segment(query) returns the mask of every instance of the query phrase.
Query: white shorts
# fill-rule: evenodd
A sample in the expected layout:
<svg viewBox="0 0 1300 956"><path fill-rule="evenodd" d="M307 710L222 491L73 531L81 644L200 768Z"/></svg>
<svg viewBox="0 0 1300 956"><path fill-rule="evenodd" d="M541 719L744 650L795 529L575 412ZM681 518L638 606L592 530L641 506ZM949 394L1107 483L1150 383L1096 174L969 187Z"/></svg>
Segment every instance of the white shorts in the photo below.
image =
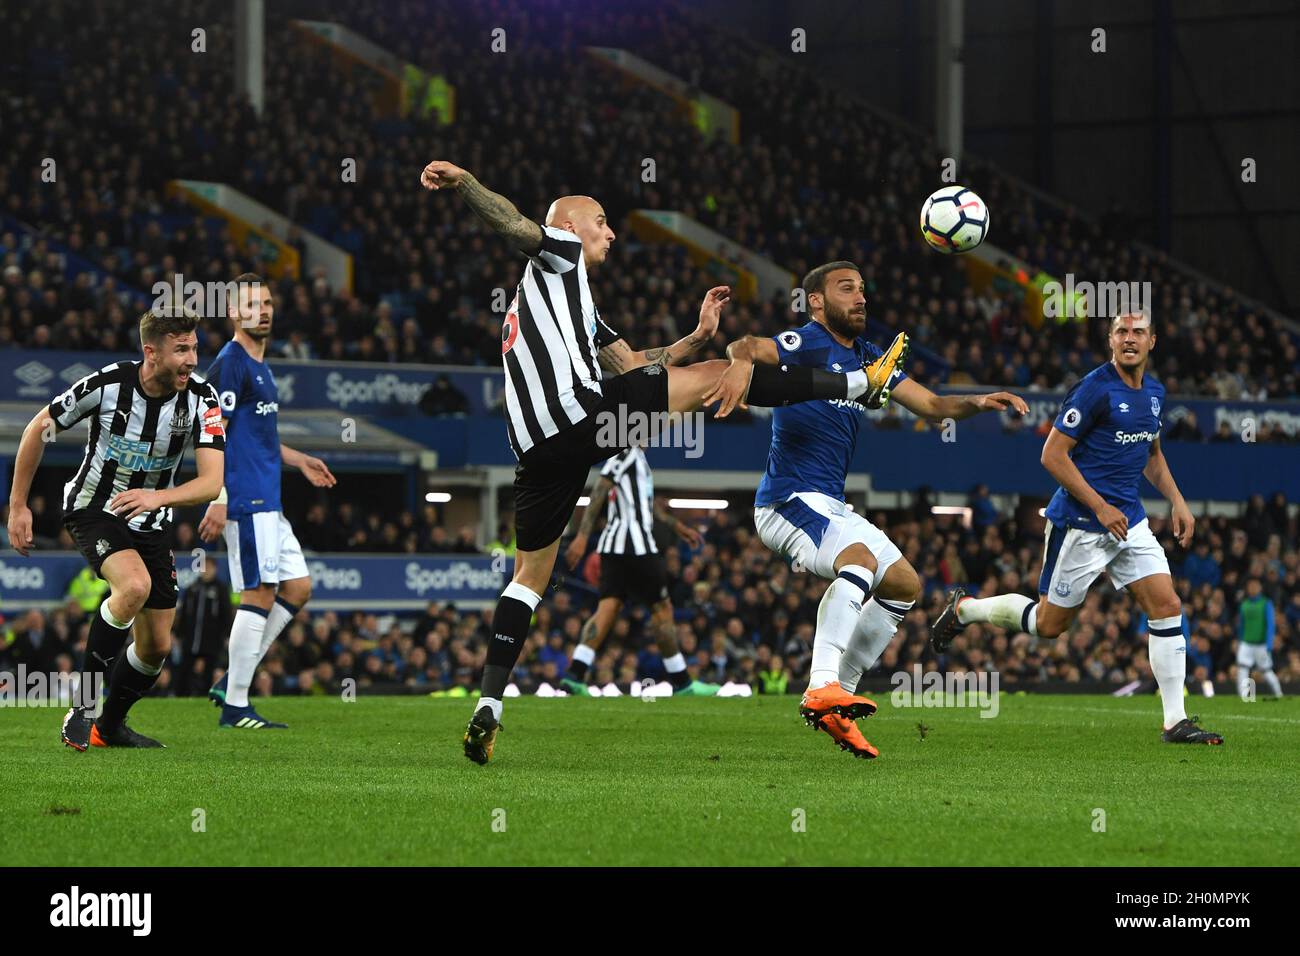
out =
<svg viewBox="0 0 1300 956"><path fill-rule="evenodd" d="M1045 549L1038 593L1047 596L1050 603L1062 608L1073 608L1082 604L1091 585L1104 570L1115 588L1122 589L1136 581L1154 574L1170 574L1166 555L1149 527L1148 521L1144 519L1128 529L1127 540L1120 542L1107 531L1094 532L1047 523Z"/></svg>
<svg viewBox="0 0 1300 956"><path fill-rule="evenodd" d="M864 544L878 562L874 580L879 581L890 566L902 557L901 552L878 527L848 508L847 504L822 493L807 492L794 494L780 505L756 507L754 512L756 528L761 541L771 550L788 559L795 570L808 570L820 577L830 580L836 577L834 562L840 553L853 544Z"/></svg>
<svg viewBox="0 0 1300 956"><path fill-rule="evenodd" d="M254 588L262 584L276 584L285 581L309 576L305 559L289 522L281 512L264 511L230 519L225 526L224 539L227 546L231 589L237 591Z"/></svg>
<svg viewBox="0 0 1300 956"><path fill-rule="evenodd" d="M1239 641L1236 660L1238 668L1245 670L1256 670L1265 671L1272 670L1273 664L1270 651L1265 644L1255 644Z"/></svg>

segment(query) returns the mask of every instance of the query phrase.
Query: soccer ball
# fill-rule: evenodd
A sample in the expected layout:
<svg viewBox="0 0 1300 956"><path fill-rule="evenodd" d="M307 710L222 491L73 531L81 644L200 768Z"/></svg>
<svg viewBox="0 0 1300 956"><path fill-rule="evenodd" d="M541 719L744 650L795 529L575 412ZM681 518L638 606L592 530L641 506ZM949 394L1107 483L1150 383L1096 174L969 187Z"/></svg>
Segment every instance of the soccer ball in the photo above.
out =
<svg viewBox="0 0 1300 956"><path fill-rule="evenodd" d="M945 254L968 252L982 243L988 233L989 213L982 199L969 188L954 185L941 188L930 195L922 206L920 217L921 232L926 242L933 248Z"/></svg>

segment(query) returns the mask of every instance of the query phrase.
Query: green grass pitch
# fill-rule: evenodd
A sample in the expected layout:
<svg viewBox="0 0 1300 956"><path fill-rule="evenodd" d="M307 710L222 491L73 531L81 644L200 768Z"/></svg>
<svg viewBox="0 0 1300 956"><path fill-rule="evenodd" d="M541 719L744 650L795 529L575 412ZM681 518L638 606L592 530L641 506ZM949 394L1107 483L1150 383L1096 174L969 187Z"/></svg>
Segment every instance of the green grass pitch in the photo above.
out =
<svg viewBox="0 0 1300 956"><path fill-rule="evenodd" d="M996 865L1291 865L1300 850L1300 824L1293 806L1300 784L1300 703L1188 698L1189 708L1227 739L1224 747L1162 745L1159 740L1157 699L1002 694L997 718L981 720L978 709L895 708L884 693L879 714L860 723L882 758L856 761L801 723L796 697L717 700L510 699L492 764L479 768L462 757L460 737L471 708L467 700L363 696L356 701L287 698L258 702L267 715L291 723L289 731L217 731L215 710L201 700L146 700L133 711L133 726L168 743L164 751L70 751L57 741L62 710L0 708L0 858L10 865L462 865L469 864ZM195 810L202 810L205 832L195 832Z"/></svg>

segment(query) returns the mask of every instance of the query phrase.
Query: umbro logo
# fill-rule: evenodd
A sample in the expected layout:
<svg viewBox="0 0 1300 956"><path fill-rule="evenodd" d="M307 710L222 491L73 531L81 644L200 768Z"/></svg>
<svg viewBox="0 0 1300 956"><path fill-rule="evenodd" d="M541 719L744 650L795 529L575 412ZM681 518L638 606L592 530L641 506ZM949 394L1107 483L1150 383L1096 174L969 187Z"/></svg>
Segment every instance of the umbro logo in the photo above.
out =
<svg viewBox="0 0 1300 956"><path fill-rule="evenodd" d="M64 369L59 373L59 377L70 385L74 384L78 381L96 371L83 363L76 363Z"/></svg>
<svg viewBox="0 0 1300 956"><path fill-rule="evenodd" d="M32 386L37 386L43 384L54 376L54 372L46 366L36 361L31 361L14 370L14 377L25 384Z"/></svg>
<svg viewBox="0 0 1300 956"><path fill-rule="evenodd" d="M1129 410L1129 405L1125 402L1121 402L1118 407L1119 411L1126 414Z"/></svg>

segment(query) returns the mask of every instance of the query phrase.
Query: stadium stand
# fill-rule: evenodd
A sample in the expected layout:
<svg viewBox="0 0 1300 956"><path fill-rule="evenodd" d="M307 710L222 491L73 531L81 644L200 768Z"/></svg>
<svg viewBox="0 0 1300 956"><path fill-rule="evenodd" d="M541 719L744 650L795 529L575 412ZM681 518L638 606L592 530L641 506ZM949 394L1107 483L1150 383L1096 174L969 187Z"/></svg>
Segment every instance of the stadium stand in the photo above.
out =
<svg viewBox="0 0 1300 956"><path fill-rule="evenodd" d="M700 21L659 15L648 2L491 2L452 12L447 4L285 2L271 9L267 109L260 117L231 95L229 9L215 0L179 0L175 21L207 24L208 53L188 56L189 33L139 29L146 9L116 0L85 9L54 3L55 17L18 8L19 27L0 42L0 88L17 132L0 146L0 349L135 352L134 323L155 282L223 280L267 264L217 220L166 194L171 178L226 182L353 254L356 289L331 288L306 256L305 274L275 283L277 352L286 359L499 366L499 316L489 307L494 290L516 285L522 263L456 203L430 203L414 177L434 151L463 163L534 216L559 192L586 191L603 201L621 238L597 281L603 317L651 348L686 333L708 280L678 246L641 244L619 226L634 208L676 209L799 275L820 261L847 257L863 267L874 331L908 330L921 348L910 374L930 384L970 383L1037 391L1065 388L1103 358L1101 337L1085 323L1024 324L1022 289L1006 282L977 293L954 262L925 251L911 212L941 159L933 143L821 85L812 74ZM1040 197L973 158L963 171L996 213L990 243L1050 275L1143 276L1152 282L1160 342L1154 368L1171 394L1238 400L1294 399L1300 366L1294 329L1252 303L1127 240L1122 220L1095 221ZM793 572L757 543L744 501L697 519L708 542L698 552L669 552L681 644L697 677L795 691L806 677L815 611L825 583ZM325 693L350 676L363 685L465 694L478 684L490 614L435 602L416 618L354 610L302 614L258 675L262 693ZM1241 519L1203 518L1192 553L1182 553L1158 518L1152 520L1174 564L1198 679L1231 680L1236 612L1248 578L1258 578L1277 610L1277 670L1283 681L1300 680L1298 530L1292 507L1281 497L1249 502ZM1042 546L1032 507L1001 509L982 494L972 498L973 525L931 513L925 495L876 517L922 576L925 592L878 671L939 664L925 647L925 622L937 613L945 587L965 582L988 591L1035 591ZM1141 618L1128 596L1099 588L1067 640L1037 641L1024 634L958 640L945 663L949 669L997 669L1008 683L1099 681L1117 687L1148 678ZM406 59L455 78L458 122L438 129L373 114L369 90L298 39L287 20L328 14ZM291 512L304 546L315 552L492 553L482 528L448 525L438 513L303 496ZM731 103L741 114L739 143L705 139L662 94L619 82L581 49L586 44L621 45ZM523 692L557 680L591 606L591 562L538 615L516 678ZM74 602L5 616L0 664L35 661L67 671L84 645L85 611ZM663 676L640 609L619 624L591 672L597 685ZM783 298L734 304L719 338L776 333L796 320ZM1190 416L1168 423L1171 442L1235 441L1232 426ZM492 62L465 53L499 25L516 45ZM60 543L52 487L36 510L38 542ZM338 180L340 158L356 158L364 191ZM1258 442L1295 440L1297 430L1262 424ZM178 552L194 545L194 514L178 526ZM213 356L226 334L211 328L201 351ZM656 158L656 182L639 178L642 157ZM42 160L57 158L58 180L41 182ZM96 69L67 74L66 63L92 61ZM465 414L452 398L431 413Z"/></svg>
<svg viewBox="0 0 1300 956"><path fill-rule="evenodd" d="M357 295L310 282L279 290L294 305L284 347L341 359L491 362L496 320L487 307L494 287L513 288L520 261L484 236L479 223L452 204L431 205L409 182L435 144L531 210L542 210L556 191L580 188L599 196L616 224L637 206L679 209L800 274L816 262L845 257L863 265L880 328L907 328L939 357L935 381L958 369L958 380L1041 388L1071 384L1079 369L1101 361L1101 342L1073 322L1051 328L1051 348L1019 323L1016 290L976 297L950 261L926 253L903 208L941 159L931 143L868 113L836 111L844 99L796 67L765 56L753 70L753 50L652 12L651 4L491 4L456 16L376 3L339 5L336 18L412 59L458 76L457 123L430 133L408 122L373 118L365 87L342 76L281 20L274 24L267 110L260 119L229 96L229 77L217 65L229 51L229 13L216 2L183 4L195 22L212 23L209 57L167 58L160 76L151 71L166 44L188 39L137 29L125 3L77 21L67 35L33 23L43 42L26 49L4 77L21 133L0 158L9 215L92 260L121 283L142 291L176 271L202 281L257 267L210 223L165 198L170 177L228 182L358 256ZM1206 286L1122 238L1122 223L1098 224L1044 202L972 159L968 176L998 214L994 242L1052 275L1148 277L1166 336L1155 362L1168 391L1239 399L1295 395L1297 346L1291 332L1229 291ZM120 349L130 344L126 312L111 309L91 320L85 286L62 295L58 278L42 270L39 249L18 258L12 233L3 241L8 288L0 313L0 337L32 348L79 340ZM584 41L613 37L663 59L664 66L732 98L744 118L740 144L706 140L657 93L616 84L580 51ZM619 252L603 279L606 317L648 331L647 346L657 345L663 316L692 316L698 275L670 283L660 304L637 301L647 275L681 274L680 263ZM87 74L74 88L54 84L58 62L104 49L114 85ZM493 25L542 40L488 63L467 53ZM788 324L785 302L734 311L728 327L773 333ZM338 175L333 156L353 157L375 188L358 200ZM41 159L58 153L65 163L59 183L26 188ZM657 158L657 183L646 184L625 164L629 156ZM109 162L137 150L149 161ZM121 89L140 90L127 111ZM496 132L487 150L480 130Z"/></svg>

